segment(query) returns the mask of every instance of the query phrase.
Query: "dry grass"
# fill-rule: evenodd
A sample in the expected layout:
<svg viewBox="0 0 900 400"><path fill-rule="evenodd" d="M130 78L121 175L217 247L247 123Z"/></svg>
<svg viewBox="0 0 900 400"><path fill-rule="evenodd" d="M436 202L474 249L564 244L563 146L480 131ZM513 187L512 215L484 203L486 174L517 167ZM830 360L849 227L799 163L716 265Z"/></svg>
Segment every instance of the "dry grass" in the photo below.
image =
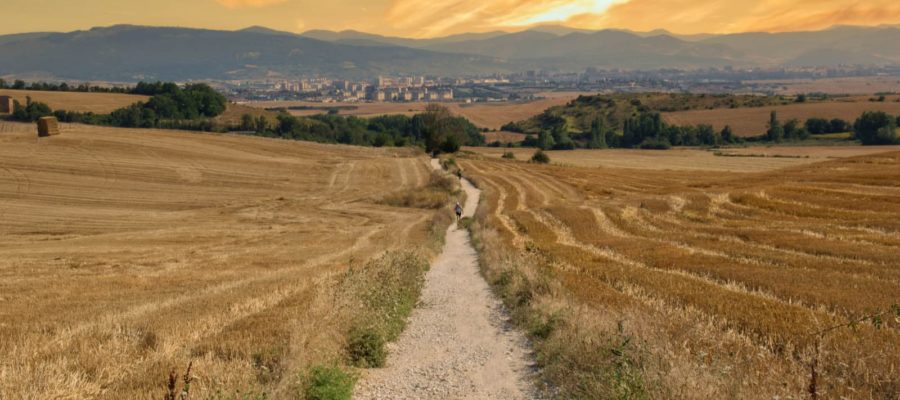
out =
<svg viewBox="0 0 900 400"><path fill-rule="evenodd" d="M513 309L519 323L532 333L545 378L563 391L562 398L807 398L813 360L817 363L817 392L820 398L896 398L900 392L896 371L900 363L900 322L891 316L878 325L866 321L819 336L814 333L833 325L844 324L900 302L900 222L900 151L793 166L768 172L699 174L695 171L541 166L512 161L468 159L458 162L483 188L485 205L475 227L481 246L485 273Z"/></svg>
<svg viewBox="0 0 900 400"><path fill-rule="evenodd" d="M801 123L810 118L838 118L853 122L865 111L883 111L893 115L900 115L900 102L891 101L883 102L871 102L867 99L857 98L834 101L811 103L793 104L781 106L727 109L697 110L663 113L663 118L667 123L682 125L710 124L717 130L721 130L725 125L729 125L737 136L755 136L765 134L771 111L777 111L779 119L783 122L792 119L798 119Z"/></svg>
<svg viewBox="0 0 900 400"><path fill-rule="evenodd" d="M846 146L820 147L780 146L766 147L755 147L722 149L717 152L724 154L742 155L748 157L727 157L717 156L715 151L680 148L665 151L618 149L600 150L546 151L553 163L572 166L649 170L759 172L823 161L830 159L880 153L890 150L900 150L900 146L878 147ZM465 148L482 156L499 159L505 152L512 152L518 160L528 160L535 150L526 148Z"/></svg>
<svg viewBox="0 0 900 400"><path fill-rule="evenodd" d="M24 105L28 95L34 101L46 103L54 110L62 109L67 111L82 112L108 113L119 108L125 107L140 101L146 101L149 97L145 96L114 93L92 93L13 90L0 90L0 96L10 96Z"/></svg>
<svg viewBox="0 0 900 400"><path fill-rule="evenodd" d="M443 212L378 205L371 201L389 190L425 186L430 175L426 158L410 150L358 148L235 136L63 125L63 136L37 140L30 124L0 123L0 301L0 399L82 398L153 399L163 396L166 373L193 361L193 398L209 398L217 392L267 393L276 398L292 398L297 376L311 365L339 359L344 350L343 336L354 312L335 313L336 292L348 266L358 270L368 260L390 250L427 254L436 246L431 221ZM437 221L449 224L449 213Z"/></svg>

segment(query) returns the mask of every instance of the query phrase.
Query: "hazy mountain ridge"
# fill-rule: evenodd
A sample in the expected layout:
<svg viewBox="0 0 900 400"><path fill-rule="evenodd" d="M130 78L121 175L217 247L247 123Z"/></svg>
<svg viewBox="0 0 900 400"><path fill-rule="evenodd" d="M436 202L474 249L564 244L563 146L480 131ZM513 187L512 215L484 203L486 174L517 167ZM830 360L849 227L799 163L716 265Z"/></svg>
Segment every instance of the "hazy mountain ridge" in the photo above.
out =
<svg viewBox="0 0 900 400"><path fill-rule="evenodd" d="M854 64L900 64L900 27L839 27L815 32L759 33L678 36L662 30L641 33L618 30L589 31L557 26L548 26L511 33L495 32L456 35L430 39L413 39L383 36L354 31L314 31L298 34L256 26L236 31L119 25L65 33L31 33L0 36L0 76L30 74L68 79L132 81L142 79L238 79L306 75L354 78L369 78L379 74L460 75L545 69L577 72L589 67L639 69L690 68L731 65L736 66L794 66Z"/></svg>
<svg viewBox="0 0 900 400"><path fill-rule="evenodd" d="M178 80L255 78L280 75L317 74L361 79L376 74L426 74L483 73L506 69L504 65L493 58L474 55L465 57L398 46L367 47L328 42L286 33L263 32L258 28L241 31L222 31L180 28L165 28L122 25L67 33L56 33L5 41L0 35L0 75L32 73L43 73L69 79L109 80L170 79Z"/></svg>

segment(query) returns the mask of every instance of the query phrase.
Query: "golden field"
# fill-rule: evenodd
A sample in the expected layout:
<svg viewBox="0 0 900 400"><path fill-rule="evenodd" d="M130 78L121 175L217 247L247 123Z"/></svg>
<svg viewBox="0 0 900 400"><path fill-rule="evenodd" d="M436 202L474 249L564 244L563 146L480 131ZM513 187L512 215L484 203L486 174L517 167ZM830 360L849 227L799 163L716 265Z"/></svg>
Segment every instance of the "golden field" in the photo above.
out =
<svg viewBox="0 0 900 400"><path fill-rule="evenodd" d="M890 150L900 151L900 146L874 147L852 146L754 146L743 148L730 148L715 150L708 150L685 148L677 148L665 151L653 150L622 149L558 151L546 151L552 163L567 166L603 168L661 170L697 171L750 172L760 172L824 161L835 158L841 158L880 153ZM531 148L466 148L465 150L493 159L500 159L504 153L512 152L517 160L528 161L536 150Z"/></svg>
<svg viewBox="0 0 900 400"><path fill-rule="evenodd" d="M754 80L744 81L743 84L751 84L777 87L776 93L791 95L807 93L870 95L875 93L900 92L900 79L892 76L869 76L865 77L848 77L813 79Z"/></svg>
<svg viewBox="0 0 900 400"><path fill-rule="evenodd" d="M659 152L658 158L639 152L595 151L593 155L570 151L572 159L551 152L551 160L569 164L543 166L473 154L456 160L483 191L484 203L472 227L481 252L483 272L511 309L514 320L531 334L543 377L567 398L786 399L823 398L895 399L900 393L900 314L891 306L900 302L900 151L873 153L843 152L838 159L786 159L791 163L741 172L714 164L705 171L684 164L683 158L704 160L704 152ZM576 164L575 158L599 160L590 164ZM762 165L777 159L747 158ZM731 162L733 157L716 157L714 161Z"/></svg>
<svg viewBox="0 0 900 400"><path fill-rule="evenodd" d="M113 93L56 92L47 91L14 90L0 89L0 96L9 96L24 105L28 96L34 101L46 103L54 110L63 110L77 112L109 113L119 108L125 107L140 101L145 101L150 98L147 96Z"/></svg>
<svg viewBox="0 0 900 400"><path fill-rule="evenodd" d="M235 136L63 125L62 136L37 140L32 124L0 123L0 301L0 399L90 398L126 399L161 399L167 374L193 360L194 398L215 398L216 393L266 393L272 398L291 398L298 378L310 365L340 360L348 325L362 309L350 307L352 297L337 295L348 267L367 277L363 264L391 250L421 253L430 247L433 210L393 207L380 204L384 194L426 186L431 176L428 160L416 150L358 148Z"/></svg>
<svg viewBox="0 0 900 400"><path fill-rule="evenodd" d="M885 102L872 102L865 98L850 98L824 102L814 102L775 106L730 109L726 108L707 110L696 110L661 113L665 122L678 125L691 125L706 124L711 125L717 130L721 130L725 125L729 125L737 136L756 136L765 134L771 111L777 111L779 120L783 123L791 119L798 119L801 124L810 118L844 119L852 124L864 111L883 111L893 115L900 115L900 101L895 97L891 97Z"/></svg>

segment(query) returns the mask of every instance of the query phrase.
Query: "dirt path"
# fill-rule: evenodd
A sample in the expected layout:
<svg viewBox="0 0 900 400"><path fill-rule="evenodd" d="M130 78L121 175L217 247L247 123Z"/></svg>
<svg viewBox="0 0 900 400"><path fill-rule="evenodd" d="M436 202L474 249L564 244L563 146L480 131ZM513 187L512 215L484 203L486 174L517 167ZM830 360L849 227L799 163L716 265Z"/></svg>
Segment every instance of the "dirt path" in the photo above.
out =
<svg viewBox="0 0 900 400"><path fill-rule="evenodd" d="M468 232L453 225L448 228L445 247L427 275L420 305L412 314L408 327L396 342L390 345L390 354L386 368L369 371L359 383L355 395L357 400L372 399L526 399L534 397L528 378L531 369L524 338L508 326L500 304L492 295L487 284L478 272L476 251L470 245ZM467 181L462 182L468 197L464 209L464 216L473 216L481 193Z"/></svg>

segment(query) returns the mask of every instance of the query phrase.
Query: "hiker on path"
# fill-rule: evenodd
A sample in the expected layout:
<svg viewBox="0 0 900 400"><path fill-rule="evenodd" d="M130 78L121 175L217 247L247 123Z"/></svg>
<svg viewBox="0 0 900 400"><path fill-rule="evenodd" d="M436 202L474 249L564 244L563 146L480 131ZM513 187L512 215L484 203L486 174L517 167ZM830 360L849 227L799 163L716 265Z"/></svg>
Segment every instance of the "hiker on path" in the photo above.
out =
<svg viewBox="0 0 900 400"><path fill-rule="evenodd" d="M455 206L455 212L457 217L457 221L458 223L461 219L462 213L463 213L463 209L459 202L457 202Z"/></svg>

